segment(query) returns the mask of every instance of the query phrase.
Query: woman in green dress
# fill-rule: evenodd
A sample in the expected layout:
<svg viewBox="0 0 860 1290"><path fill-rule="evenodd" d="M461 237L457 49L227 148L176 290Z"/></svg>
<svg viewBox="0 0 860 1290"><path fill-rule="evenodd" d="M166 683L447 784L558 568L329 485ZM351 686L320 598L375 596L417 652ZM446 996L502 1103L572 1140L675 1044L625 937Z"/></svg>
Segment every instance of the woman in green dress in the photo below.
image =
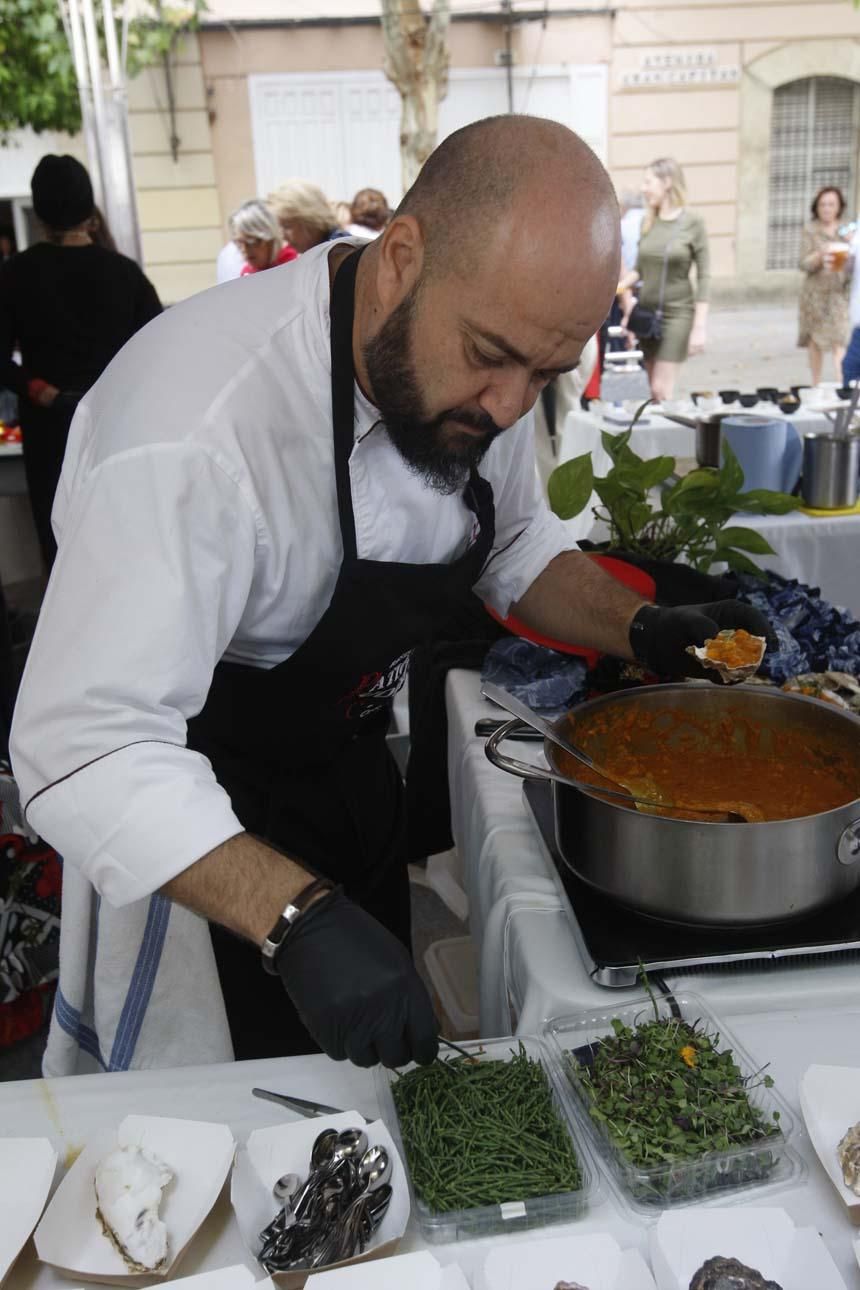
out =
<svg viewBox="0 0 860 1290"><path fill-rule="evenodd" d="M709 252L707 235L702 217L686 208L686 193L683 172L674 158L663 158L655 161L646 169L642 187L646 208L636 267L622 277L619 286L626 321L634 302L631 290L639 282L638 301L644 309L661 313L662 328L659 340L640 340L653 398L661 401L672 397L680 364L689 356L703 352L706 342L709 278ZM695 271L695 291L690 277L694 267Z"/></svg>

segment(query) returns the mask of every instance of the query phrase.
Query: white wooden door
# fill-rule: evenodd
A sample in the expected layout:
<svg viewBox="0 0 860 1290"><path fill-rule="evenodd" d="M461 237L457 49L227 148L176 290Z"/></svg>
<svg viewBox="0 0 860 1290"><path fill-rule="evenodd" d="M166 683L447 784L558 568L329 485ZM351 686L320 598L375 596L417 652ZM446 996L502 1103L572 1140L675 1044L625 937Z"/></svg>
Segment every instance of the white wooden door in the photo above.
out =
<svg viewBox="0 0 860 1290"><path fill-rule="evenodd" d="M378 187L389 196L399 190L398 140L400 97L382 73L341 73L262 75L249 77L253 141L258 195L264 197L284 179L299 177L315 181L331 200L350 200L357 189L365 186Z"/></svg>
<svg viewBox="0 0 860 1290"><path fill-rule="evenodd" d="M400 99L382 71L262 75L248 77L258 196L264 196L288 177L302 177L318 183L332 200L349 200L361 186L378 187L394 205L402 195L399 150ZM514 70L514 109L558 120L578 131L601 156L606 154L607 70L603 65L571 66L563 65ZM452 69L448 94L440 106L440 140L462 126L483 117L507 112L507 83L504 68Z"/></svg>

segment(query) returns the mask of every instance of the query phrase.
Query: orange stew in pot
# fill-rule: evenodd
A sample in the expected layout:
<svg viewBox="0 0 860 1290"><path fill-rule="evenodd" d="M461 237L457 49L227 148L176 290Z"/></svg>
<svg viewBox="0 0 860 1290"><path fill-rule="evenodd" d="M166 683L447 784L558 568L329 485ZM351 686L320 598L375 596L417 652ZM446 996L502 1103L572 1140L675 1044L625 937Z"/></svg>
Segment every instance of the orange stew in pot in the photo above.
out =
<svg viewBox="0 0 860 1290"><path fill-rule="evenodd" d="M688 712L646 711L628 708L605 709L576 720L572 714L568 717L574 738L612 777L612 783L563 751L553 755L560 772L600 788L645 781L654 784L661 801L681 808L693 805L718 811L735 809L733 803L754 804L755 811L747 815L748 820L778 820L808 816L843 806L860 796L856 758L846 758L840 749L823 738L816 740L804 729L767 729L737 712L718 720L696 720ZM673 815L671 809L654 813ZM683 816L695 818L689 808Z"/></svg>

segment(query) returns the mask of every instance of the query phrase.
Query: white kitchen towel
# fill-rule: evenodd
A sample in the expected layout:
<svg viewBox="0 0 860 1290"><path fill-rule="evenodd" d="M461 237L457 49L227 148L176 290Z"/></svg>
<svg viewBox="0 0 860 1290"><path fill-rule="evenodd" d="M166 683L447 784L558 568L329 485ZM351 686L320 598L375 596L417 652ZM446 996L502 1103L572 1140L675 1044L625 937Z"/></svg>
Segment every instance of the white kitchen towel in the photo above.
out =
<svg viewBox="0 0 860 1290"><path fill-rule="evenodd" d="M59 983L43 1066L45 1076L204 1064L233 1060L233 1051L207 921L158 895L116 909L100 899L89 882L72 866L65 866L63 877Z"/></svg>

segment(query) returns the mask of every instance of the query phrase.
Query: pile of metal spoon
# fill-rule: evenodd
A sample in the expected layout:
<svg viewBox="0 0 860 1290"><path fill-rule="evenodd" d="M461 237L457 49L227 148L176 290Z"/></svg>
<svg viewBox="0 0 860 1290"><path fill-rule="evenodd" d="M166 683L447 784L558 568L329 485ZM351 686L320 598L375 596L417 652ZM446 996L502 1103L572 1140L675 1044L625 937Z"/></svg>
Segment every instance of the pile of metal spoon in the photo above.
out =
<svg viewBox="0 0 860 1290"><path fill-rule="evenodd" d="M366 1132L356 1127L339 1132L331 1127L319 1134L312 1148L309 1174L304 1183L297 1174L287 1174L277 1181L272 1192L282 1208L260 1235L262 1246L257 1259L268 1273L320 1268L362 1254L386 1214L392 1197L390 1157L383 1147L369 1146Z"/></svg>

